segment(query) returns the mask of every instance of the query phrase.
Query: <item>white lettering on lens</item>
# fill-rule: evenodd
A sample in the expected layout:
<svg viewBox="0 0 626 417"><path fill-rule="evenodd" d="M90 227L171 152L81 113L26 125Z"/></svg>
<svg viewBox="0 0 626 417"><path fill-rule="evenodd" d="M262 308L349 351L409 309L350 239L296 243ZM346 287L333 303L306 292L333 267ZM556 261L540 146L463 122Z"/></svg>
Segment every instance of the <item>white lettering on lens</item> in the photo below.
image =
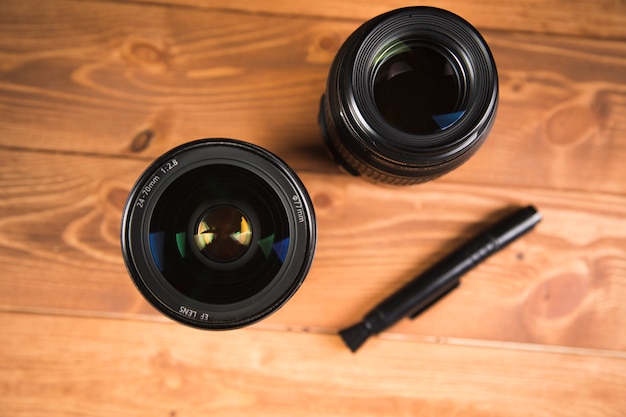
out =
<svg viewBox="0 0 626 417"><path fill-rule="evenodd" d="M191 309L184 306L180 306L179 311L179 313L185 316L195 319L197 315L197 311Z"/></svg>
<svg viewBox="0 0 626 417"><path fill-rule="evenodd" d="M136 202L136 207L143 209L145 204L146 199L148 195L154 188L157 184L159 182L160 178L157 174L141 189L141 193Z"/></svg>
<svg viewBox="0 0 626 417"><path fill-rule="evenodd" d="M303 206L301 199L297 195L293 195L292 199L294 204L295 209L299 224L300 223L304 223L305 221Z"/></svg>
<svg viewBox="0 0 626 417"><path fill-rule="evenodd" d="M160 170L164 174L176 167L180 163L178 163L177 159L174 158L162 166Z"/></svg>
<svg viewBox="0 0 626 417"><path fill-rule="evenodd" d="M145 185L142 191L145 197L146 196L153 190L153 189L156 185L160 179L160 178L158 175L156 176Z"/></svg>

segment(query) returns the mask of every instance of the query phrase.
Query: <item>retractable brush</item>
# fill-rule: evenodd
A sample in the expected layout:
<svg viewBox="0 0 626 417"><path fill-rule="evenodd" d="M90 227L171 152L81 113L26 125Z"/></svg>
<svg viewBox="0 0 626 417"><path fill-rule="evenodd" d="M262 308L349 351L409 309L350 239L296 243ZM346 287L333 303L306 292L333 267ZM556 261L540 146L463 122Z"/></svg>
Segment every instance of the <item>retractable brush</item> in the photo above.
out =
<svg viewBox="0 0 626 417"><path fill-rule="evenodd" d="M354 352L372 335L382 332L400 320L406 317L413 319L459 285L461 276L485 259L532 229L542 218L541 214L531 205L516 211L470 240L416 278L407 284L366 314L362 321L350 327L340 331L340 335L348 347Z"/></svg>

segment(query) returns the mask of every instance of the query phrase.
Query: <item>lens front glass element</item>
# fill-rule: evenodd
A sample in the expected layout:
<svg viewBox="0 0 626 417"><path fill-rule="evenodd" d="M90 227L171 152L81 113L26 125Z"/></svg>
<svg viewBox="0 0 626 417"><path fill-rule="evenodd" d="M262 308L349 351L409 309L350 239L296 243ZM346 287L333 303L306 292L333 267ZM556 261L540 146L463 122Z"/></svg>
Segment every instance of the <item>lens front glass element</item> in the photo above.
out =
<svg viewBox="0 0 626 417"><path fill-rule="evenodd" d="M237 259L243 255L249 247L252 240L252 232L250 222L240 210L234 207L227 206L210 208L201 218L196 227L196 231L194 235L194 241L198 250L209 259L221 262L228 262Z"/></svg>
<svg viewBox="0 0 626 417"><path fill-rule="evenodd" d="M373 95L377 108L386 121L395 128L410 134L431 134L446 129L460 119L464 113L462 106L462 83L457 68L445 54L419 41L407 41L395 40L382 49L374 64L378 66L375 75Z"/></svg>
<svg viewBox="0 0 626 417"><path fill-rule="evenodd" d="M150 223L149 239L150 249L154 263L171 286L184 295L201 303L226 304L247 300L267 287L277 275L287 256L291 246L289 221L280 198L265 179L244 168L232 165L215 164L198 167L177 178L164 192L155 206Z"/></svg>

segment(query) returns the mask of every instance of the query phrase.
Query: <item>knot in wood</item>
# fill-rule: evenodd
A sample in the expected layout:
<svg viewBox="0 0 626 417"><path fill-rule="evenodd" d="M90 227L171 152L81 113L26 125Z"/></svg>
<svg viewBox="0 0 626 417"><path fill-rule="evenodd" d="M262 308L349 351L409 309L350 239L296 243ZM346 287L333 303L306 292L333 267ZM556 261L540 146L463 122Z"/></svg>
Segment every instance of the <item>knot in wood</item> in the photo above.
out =
<svg viewBox="0 0 626 417"><path fill-rule="evenodd" d="M165 44L141 39L130 39L122 46L122 55L126 62L133 66L142 68L149 71L158 72L166 70L169 65L170 57L167 48Z"/></svg>

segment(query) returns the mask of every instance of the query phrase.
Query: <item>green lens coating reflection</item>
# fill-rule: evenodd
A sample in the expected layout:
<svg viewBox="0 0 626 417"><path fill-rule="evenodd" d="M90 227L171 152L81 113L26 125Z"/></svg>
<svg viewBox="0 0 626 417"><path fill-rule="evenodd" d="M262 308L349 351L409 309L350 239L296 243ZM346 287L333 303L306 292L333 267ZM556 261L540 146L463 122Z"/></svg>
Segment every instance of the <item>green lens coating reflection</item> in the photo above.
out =
<svg viewBox="0 0 626 417"><path fill-rule="evenodd" d="M180 232L176 234L176 242L179 252L183 258L186 256L186 243L185 245L187 234L184 232Z"/></svg>

